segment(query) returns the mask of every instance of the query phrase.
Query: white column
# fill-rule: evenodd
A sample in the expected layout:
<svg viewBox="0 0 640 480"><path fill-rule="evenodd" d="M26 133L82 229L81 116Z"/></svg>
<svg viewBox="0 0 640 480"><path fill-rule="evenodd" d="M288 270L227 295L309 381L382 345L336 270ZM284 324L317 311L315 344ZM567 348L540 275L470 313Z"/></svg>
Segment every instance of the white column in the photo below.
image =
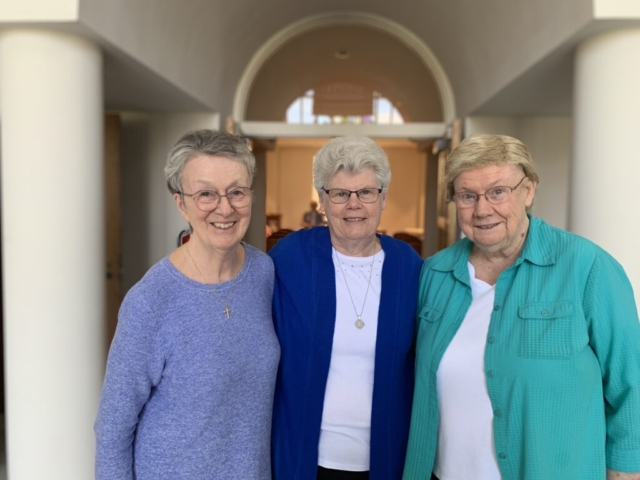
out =
<svg viewBox="0 0 640 480"><path fill-rule="evenodd" d="M605 33L584 41L577 50L575 61L574 84L574 155L571 192L570 226L571 230L592 240L612 254L624 267L634 287L636 300L640 300L640 256L637 249L640 227L638 219L638 186L640 178L640 153L638 148L640 136L640 62L637 57L640 50L640 28Z"/></svg>
<svg viewBox="0 0 640 480"><path fill-rule="evenodd" d="M6 394L8 477L12 480L61 480L93 478L94 440L92 428L101 389L104 361L104 324L105 270L103 192L103 120L102 59L100 50L87 40L57 32L27 29L6 31L0 36L0 112L2 155L2 196Z"/></svg>

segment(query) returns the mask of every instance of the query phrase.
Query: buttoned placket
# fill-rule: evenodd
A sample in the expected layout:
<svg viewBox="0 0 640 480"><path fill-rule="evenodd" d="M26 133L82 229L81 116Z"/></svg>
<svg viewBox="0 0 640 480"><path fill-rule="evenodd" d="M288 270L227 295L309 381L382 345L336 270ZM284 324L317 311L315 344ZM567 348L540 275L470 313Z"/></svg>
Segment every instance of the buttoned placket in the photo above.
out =
<svg viewBox="0 0 640 480"><path fill-rule="evenodd" d="M472 298L471 285L468 276L468 271L465 263L465 269L457 272L452 272L457 281L456 288L456 294L463 298L458 305L458 310L454 315L451 311L451 318L458 319L457 323L453 323L444 327L441 337L437 343L436 349L432 357L429 380L430 384L430 390L435 393L437 389L437 372L441 361L445 353L453 338L459 329L472 302ZM431 413L429 421L437 423L439 421L438 416L438 408L429 409ZM433 402L437 396L429 400Z"/></svg>
<svg viewBox="0 0 640 480"><path fill-rule="evenodd" d="M517 272L519 262L510 267L501 274L495 286L494 306L492 312L486 342L484 361L485 361L485 373L487 389L493 411L494 445L498 464L503 480L514 478L512 466L509 461L509 440L506 425L507 412L505 410L505 402L503 385L504 380L498 358L498 353L503 346L503 342L509 327L504 323L513 320L504 316L508 313L504 306L508 291Z"/></svg>

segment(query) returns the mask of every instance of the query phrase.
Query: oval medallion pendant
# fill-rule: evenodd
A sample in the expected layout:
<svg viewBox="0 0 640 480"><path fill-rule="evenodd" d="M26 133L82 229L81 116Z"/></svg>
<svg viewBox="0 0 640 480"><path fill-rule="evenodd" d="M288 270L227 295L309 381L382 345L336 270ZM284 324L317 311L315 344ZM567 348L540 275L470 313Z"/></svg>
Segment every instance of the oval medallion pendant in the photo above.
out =
<svg viewBox="0 0 640 480"><path fill-rule="evenodd" d="M365 324L361 319L359 316L358 318L355 322L355 326L359 329L362 329L365 325Z"/></svg>

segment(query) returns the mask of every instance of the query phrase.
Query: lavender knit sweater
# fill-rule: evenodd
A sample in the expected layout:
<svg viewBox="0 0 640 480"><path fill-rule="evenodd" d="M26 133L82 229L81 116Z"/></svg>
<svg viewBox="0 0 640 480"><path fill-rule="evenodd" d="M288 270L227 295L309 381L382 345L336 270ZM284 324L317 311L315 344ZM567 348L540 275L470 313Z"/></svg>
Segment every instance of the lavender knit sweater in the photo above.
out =
<svg viewBox="0 0 640 480"><path fill-rule="evenodd" d="M271 258L245 243L246 261L237 279L235 294L229 303L231 318L227 320L221 303L208 286L193 281L180 273L167 258L154 265L140 282L129 291L120 310L118 327L110 350L101 402L95 428L97 446L96 459L96 479L101 480L215 480L269 480L271 476L270 455L270 433L273 392L280 351L273 327L271 313L274 273ZM225 299L234 280L214 286L220 297Z"/></svg>

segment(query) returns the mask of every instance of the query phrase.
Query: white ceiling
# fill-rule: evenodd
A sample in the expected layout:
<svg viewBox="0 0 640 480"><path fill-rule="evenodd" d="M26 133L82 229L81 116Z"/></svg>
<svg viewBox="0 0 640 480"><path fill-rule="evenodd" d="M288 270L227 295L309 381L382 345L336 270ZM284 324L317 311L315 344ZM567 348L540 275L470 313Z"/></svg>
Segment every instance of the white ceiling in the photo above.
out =
<svg viewBox="0 0 640 480"><path fill-rule="evenodd" d="M295 22L325 12L359 11L383 17L402 26L430 48L441 63L453 88L458 116L477 114L490 115L568 114L571 107L571 63L573 47L582 34L594 26L593 0L394 0L272 0L265 2L254 0L190 0L186 2L178 0L80 0L80 23L107 48L106 61L106 84L109 106L129 108L190 111L204 109L225 115L232 112L235 90L245 69L256 51L275 34ZM318 46L310 42L297 60L304 70L291 70L281 93L271 100L279 108L313 78L331 73L330 65L317 56L336 47L320 35ZM415 92L416 88L389 68L385 73L383 64L378 70L369 60L370 75L386 75L389 91L398 96L407 91ZM272 93L275 76L268 76L265 68L265 84ZM285 64L285 50L296 51L295 45L285 45L281 61ZM431 111L430 107L418 107L419 112ZM297 64L290 57L287 69ZM420 95L428 97L427 88ZM371 51L362 51L371 58ZM426 78L421 71L417 76Z"/></svg>

